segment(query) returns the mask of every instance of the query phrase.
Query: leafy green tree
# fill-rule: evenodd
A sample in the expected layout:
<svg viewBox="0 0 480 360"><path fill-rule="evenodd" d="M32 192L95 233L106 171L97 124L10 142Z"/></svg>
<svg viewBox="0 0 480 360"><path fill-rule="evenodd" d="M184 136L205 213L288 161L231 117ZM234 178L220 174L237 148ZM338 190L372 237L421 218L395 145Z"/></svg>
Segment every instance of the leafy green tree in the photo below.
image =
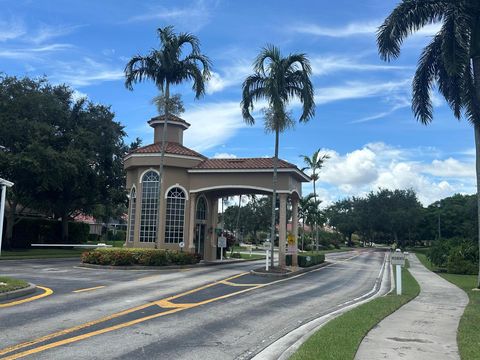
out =
<svg viewBox="0 0 480 360"><path fill-rule="evenodd" d="M302 113L299 119L300 122L306 122L315 115L314 88L310 78L312 70L310 62L305 54L291 54L286 57L282 56L279 49L271 44L263 48L253 64L254 74L247 77L242 86L242 100L241 105L243 118L247 124L253 125L255 120L251 113L255 102L262 99L267 101L267 111L266 122L268 126L275 134L275 154L273 160L273 184L271 234L272 249L271 264L273 268L273 251L275 235L275 225L276 221L275 206L277 196L277 168L279 145L279 133L289 126L291 118L286 108L289 102L295 97L299 99L302 104ZM280 256L284 258L284 250L280 249Z"/></svg>
<svg viewBox="0 0 480 360"><path fill-rule="evenodd" d="M359 225L358 212L355 206L355 199L349 198L345 198L347 199L340 200L336 202L327 208L326 212L329 224L332 226L343 235L344 235L348 242L348 246L353 246L352 237L353 233L359 229Z"/></svg>
<svg viewBox="0 0 480 360"><path fill-rule="evenodd" d="M306 249L305 248L304 246L305 242L305 226L309 221L310 213L315 210L314 209L315 203L311 200L315 198L313 194L309 194L309 195L299 198L298 215L299 219L302 223L302 250Z"/></svg>
<svg viewBox="0 0 480 360"><path fill-rule="evenodd" d="M192 88L195 93L196 100L205 94L205 85L210 76L210 68L211 66L209 58L201 53L199 41L197 37L189 33L182 33L176 34L172 25L166 27L157 29L157 34L160 41L160 49L152 49L146 56L138 55L132 57L125 67L125 85L129 90L133 90L133 85L139 82L149 80L154 82L163 97L165 120L161 146L160 175L160 190L161 194L163 190L163 173L164 159L166 147L166 137L170 112L174 108L173 103L170 99L170 87L173 85L179 85L186 81L192 81ZM182 57L187 46L191 48L189 53Z"/></svg>
<svg viewBox="0 0 480 360"><path fill-rule="evenodd" d="M378 30L377 42L380 55L386 61L396 58L400 55L400 48L405 38L428 24L441 22L442 26L440 30L433 38L431 42L423 51L413 81L413 97L412 106L415 116L424 124L429 124L433 119L433 108L431 96L433 86L438 84L438 89L452 109L455 117L460 119L463 113L472 124L474 129L477 163L476 167L477 177L477 196L480 196L480 3L478 0L403 0L385 20ZM480 260L477 287L480 287ZM478 236L478 246L480 249L480 236ZM480 220L480 205L479 210L477 216ZM480 204L480 197L476 200ZM476 230L480 233L480 227Z"/></svg>
<svg viewBox="0 0 480 360"><path fill-rule="evenodd" d="M309 170L312 172L310 176L313 182L313 188L314 200L317 200L316 186L316 182L319 177L318 171L322 168L325 161L330 158L328 154L320 154L321 149L318 149L313 153L311 157L307 155L301 155L301 156L306 167L303 168L302 171ZM314 224L315 230L315 241L317 252L318 250L318 224Z"/></svg>
<svg viewBox="0 0 480 360"><path fill-rule="evenodd" d="M62 220L62 239L66 241L68 237L68 220L76 213L81 212L91 214L97 206L102 205L106 216L110 216L117 205L125 202L126 198L123 186L124 176L122 160L126 150L122 139L125 134L121 125L114 121L114 115L108 107L91 103L83 99L74 101L73 90L64 85L52 86L44 79L34 79L3 76L0 80L0 119L0 142L2 146L0 153L0 175L13 181L15 185L9 193L9 209L7 215L6 241L11 242L13 226L23 208L38 211L53 218Z"/></svg>

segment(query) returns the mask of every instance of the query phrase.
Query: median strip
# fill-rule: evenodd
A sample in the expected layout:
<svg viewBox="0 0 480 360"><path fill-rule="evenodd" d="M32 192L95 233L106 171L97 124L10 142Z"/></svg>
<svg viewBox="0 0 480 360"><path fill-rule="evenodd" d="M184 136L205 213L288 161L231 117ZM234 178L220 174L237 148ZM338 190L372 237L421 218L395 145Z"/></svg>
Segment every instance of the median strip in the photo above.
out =
<svg viewBox="0 0 480 360"><path fill-rule="evenodd" d="M26 298L6 303L0 304L0 308L4 308L14 306L25 303L40 299L50 295L53 294L53 290L50 289L50 288L39 286L36 287L45 291L41 294Z"/></svg>

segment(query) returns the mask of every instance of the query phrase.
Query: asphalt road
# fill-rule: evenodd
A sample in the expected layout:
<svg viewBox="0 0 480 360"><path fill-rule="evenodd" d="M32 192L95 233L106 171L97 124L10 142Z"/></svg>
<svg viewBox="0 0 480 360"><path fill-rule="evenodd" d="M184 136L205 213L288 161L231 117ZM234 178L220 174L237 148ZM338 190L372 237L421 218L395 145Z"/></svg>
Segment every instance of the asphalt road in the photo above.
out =
<svg viewBox="0 0 480 360"><path fill-rule="evenodd" d="M157 271L105 270L78 268L73 260L42 260L0 261L0 273L21 278L53 290L53 294L36 300L8 307L0 307L0 359L30 358L38 359L248 359L268 345L305 322L338 308L340 304L369 292L373 287L384 258L384 252L366 251L331 254L326 257L332 265L295 277L279 281L251 275L247 271L260 265L262 261L182 270Z"/></svg>

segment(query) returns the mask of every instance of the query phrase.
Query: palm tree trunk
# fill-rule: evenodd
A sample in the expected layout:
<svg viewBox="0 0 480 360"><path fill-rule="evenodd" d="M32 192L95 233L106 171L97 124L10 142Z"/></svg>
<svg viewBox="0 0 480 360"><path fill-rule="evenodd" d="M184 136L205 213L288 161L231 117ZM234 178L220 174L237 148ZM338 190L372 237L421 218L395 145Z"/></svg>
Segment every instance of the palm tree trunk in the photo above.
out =
<svg viewBox="0 0 480 360"><path fill-rule="evenodd" d="M478 225L477 225L479 253L479 272L477 282L477 288L480 288L480 119L477 119L474 125L475 140L476 156L476 171L477 193L477 217ZM480 56L478 56L473 58L474 81L476 90L477 99L480 101Z"/></svg>
<svg viewBox="0 0 480 360"><path fill-rule="evenodd" d="M161 151L160 165L159 186L159 196L158 203L157 226L156 224L157 232L157 240L155 244L155 248L157 247L159 238L159 234L160 228L159 229L160 222L159 220L161 215L162 207L162 196L164 189L163 173L164 165L164 160L166 149L167 136L168 126L169 108L170 94L169 89L170 85L168 80L165 85L165 119L164 126L162 134Z"/></svg>
<svg viewBox="0 0 480 360"><path fill-rule="evenodd" d="M318 233L317 221L315 218L314 228L315 236L316 251L319 251ZM315 205L317 200L316 191L316 186L315 175L315 171L314 174L314 179L313 183L314 197Z"/></svg>
<svg viewBox="0 0 480 360"><path fill-rule="evenodd" d="M277 184L277 174L279 143L279 130L275 128L275 154L273 160L273 177L272 200L272 212L271 235L271 255L270 264L273 269L274 263L274 244L275 240L276 220L276 206Z"/></svg>

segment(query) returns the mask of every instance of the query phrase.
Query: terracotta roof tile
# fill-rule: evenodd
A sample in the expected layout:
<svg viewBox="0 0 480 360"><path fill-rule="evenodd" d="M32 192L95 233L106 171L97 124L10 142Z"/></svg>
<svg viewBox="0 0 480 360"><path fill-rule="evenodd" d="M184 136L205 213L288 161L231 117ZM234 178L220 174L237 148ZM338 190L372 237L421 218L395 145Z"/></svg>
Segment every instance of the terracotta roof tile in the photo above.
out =
<svg viewBox="0 0 480 360"><path fill-rule="evenodd" d="M166 142L166 153L171 154L197 157L204 158L206 157L199 153L180 144L172 142ZM161 143L154 143L137 149L131 152L134 153L161 153Z"/></svg>
<svg viewBox="0 0 480 360"><path fill-rule="evenodd" d="M194 169L269 169L273 168L273 158L233 158L231 159L207 159L197 165ZM278 163L278 168L287 168L298 169L295 165L280 159L279 158Z"/></svg>

